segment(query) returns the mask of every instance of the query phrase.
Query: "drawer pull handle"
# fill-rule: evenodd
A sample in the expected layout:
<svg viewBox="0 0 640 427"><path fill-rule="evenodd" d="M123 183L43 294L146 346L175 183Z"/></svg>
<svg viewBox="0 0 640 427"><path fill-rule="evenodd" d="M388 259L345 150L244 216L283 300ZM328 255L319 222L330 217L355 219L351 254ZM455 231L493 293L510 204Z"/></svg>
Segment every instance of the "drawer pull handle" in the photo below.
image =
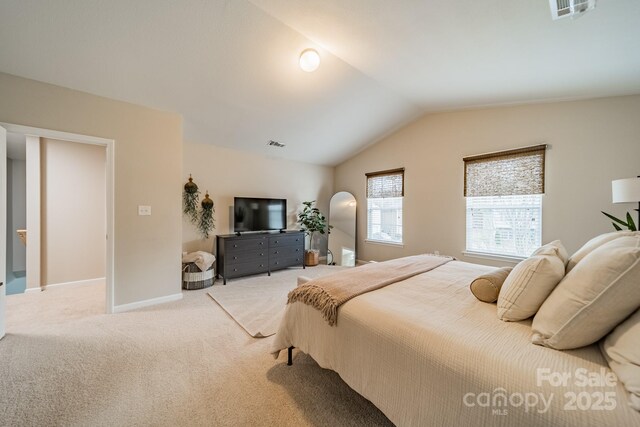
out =
<svg viewBox="0 0 640 427"><path fill-rule="evenodd" d="M263 263L262 265L261 263L260 267L264 267Z"/></svg>
<svg viewBox="0 0 640 427"><path fill-rule="evenodd" d="M234 244L234 247L236 248L239 246L236 244Z"/></svg>
<svg viewBox="0 0 640 427"><path fill-rule="evenodd" d="M235 256L232 258L236 260L239 258L236 256Z"/></svg>
<svg viewBox="0 0 640 427"><path fill-rule="evenodd" d="M237 272L238 271L237 268L234 268L234 271Z"/></svg>
<svg viewBox="0 0 640 427"><path fill-rule="evenodd" d="M275 251L275 254L278 254L278 251Z"/></svg>

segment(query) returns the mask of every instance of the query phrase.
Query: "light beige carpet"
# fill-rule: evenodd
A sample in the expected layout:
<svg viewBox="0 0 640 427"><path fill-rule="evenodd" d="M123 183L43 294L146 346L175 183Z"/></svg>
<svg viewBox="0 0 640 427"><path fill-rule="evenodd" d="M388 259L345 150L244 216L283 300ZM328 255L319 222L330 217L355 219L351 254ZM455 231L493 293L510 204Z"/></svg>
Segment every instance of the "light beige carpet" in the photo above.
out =
<svg viewBox="0 0 640 427"><path fill-rule="evenodd" d="M303 268L293 268L277 271L268 276L266 274L228 280L226 285L222 285L222 280L217 280L215 285L211 287L208 293L233 319L253 337L260 338L275 334L283 314L288 292L297 286L297 276L305 276L311 278L315 278L334 273L343 269L344 267L321 265Z"/></svg>
<svg viewBox="0 0 640 427"><path fill-rule="evenodd" d="M7 297L7 336L0 341L0 426L358 426L392 425L377 408L352 390L333 372L321 369L309 356L294 351L294 366L287 367L285 354L276 361L267 353L273 338L255 339L250 337L202 290L185 292L183 300L132 312L112 315L103 314L104 288L95 285L74 289L52 288L44 292Z"/></svg>

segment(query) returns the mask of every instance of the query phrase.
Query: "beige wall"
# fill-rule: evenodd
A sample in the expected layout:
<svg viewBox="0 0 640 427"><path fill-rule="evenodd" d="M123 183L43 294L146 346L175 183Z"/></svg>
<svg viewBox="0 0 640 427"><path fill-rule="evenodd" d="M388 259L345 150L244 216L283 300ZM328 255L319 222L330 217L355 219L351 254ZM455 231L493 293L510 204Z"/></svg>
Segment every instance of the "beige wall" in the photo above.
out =
<svg viewBox="0 0 640 427"><path fill-rule="evenodd" d="M180 293L180 286L182 151L182 118L177 114L160 111L0 73L0 121L10 123L111 139L115 140L115 217L114 298L116 306ZM139 204L152 206L152 216L137 216L137 208Z"/></svg>
<svg viewBox="0 0 640 427"><path fill-rule="evenodd" d="M328 215L329 200L333 189L333 168L261 156L256 154L205 144L185 142L183 160L183 185L191 174L202 192L201 199L207 189L215 205L216 228L213 234L227 234L233 232L233 221L230 222L230 211L235 196L246 197L287 198L288 229L298 228L296 224L296 214L301 208L303 201L316 200L321 211ZM214 251L214 237L203 240L197 232L196 227L183 218L183 249L190 252L195 250ZM321 242L323 254L326 251L326 239Z"/></svg>
<svg viewBox="0 0 640 427"><path fill-rule="evenodd" d="M106 233L106 147L41 138L41 279L43 285L66 283L105 277Z"/></svg>
<svg viewBox="0 0 640 427"><path fill-rule="evenodd" d="M610 222L601 214L601 210L620 215L638 206L630 205L612 205L611 200L611 180L640 175L640 95L583 101L542 104L426 115L337 167L335 171L335 191L351 191L358 199L358 259L381 260L407 255L437 250L472 262L491 263L483 260L462 257L461 253L465 248L465 201L463 195L463 157L470 155L542 143L549 144L546 167L546 193L543 198L543 242L561 238L570 252L574 251L588 239L600 233L613 230ZM404 248L364 242L366 227L365 173L405 166L404 231Z"/></svg>

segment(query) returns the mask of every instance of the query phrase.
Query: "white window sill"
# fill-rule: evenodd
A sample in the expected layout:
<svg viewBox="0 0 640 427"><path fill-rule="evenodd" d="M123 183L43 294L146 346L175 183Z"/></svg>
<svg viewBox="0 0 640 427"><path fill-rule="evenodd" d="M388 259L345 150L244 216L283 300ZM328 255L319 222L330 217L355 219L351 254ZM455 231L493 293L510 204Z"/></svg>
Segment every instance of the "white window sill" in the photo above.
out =
<svg viewBox="0 0 640 427"><path fill-rule="evenodd" d="M462 255L472 258L489 259L487 260L504 261L509 262L515 264L527 258L523 257L508 255L503 255L487 253L471 251L462 251Z"/></svg>
<svg viewBox="0 0 640 427"><path fill-rule="evenodd" d="M392 246L397 247L404 247L403 243L399 243L388 241L383 241L375 240L365 239L365 242L368 243L380 245Z"/></svg>

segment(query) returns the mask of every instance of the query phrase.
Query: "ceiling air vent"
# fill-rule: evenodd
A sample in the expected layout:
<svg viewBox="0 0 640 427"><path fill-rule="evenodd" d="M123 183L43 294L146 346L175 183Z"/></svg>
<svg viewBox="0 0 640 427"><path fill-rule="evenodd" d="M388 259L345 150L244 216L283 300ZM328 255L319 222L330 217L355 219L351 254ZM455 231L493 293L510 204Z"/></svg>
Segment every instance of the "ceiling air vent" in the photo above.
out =
<svg viewBox="0 0 640 427"><path fill-rule="evenodd" d="M553 20L569 17L577 18L586 12L595 8L596 0L549 0Z"/></svg>
<svg viewBox="0 0 640 427"><path fill-rule="evenodd" d="M267 144L269 146L277 147L278 148L282 148L286 145L279 142L273 140L269 140Z"/></svg>

